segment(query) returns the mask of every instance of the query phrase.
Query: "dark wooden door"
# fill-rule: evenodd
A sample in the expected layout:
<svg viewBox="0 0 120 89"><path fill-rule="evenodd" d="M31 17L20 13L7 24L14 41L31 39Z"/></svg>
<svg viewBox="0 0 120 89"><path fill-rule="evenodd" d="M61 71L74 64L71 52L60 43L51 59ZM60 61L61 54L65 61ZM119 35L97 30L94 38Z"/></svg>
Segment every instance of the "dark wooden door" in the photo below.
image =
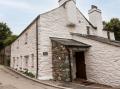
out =
<svg viewBox="0 0 120 89"><path fill-rule="evenodd" d="M76 78L79 79L85 79L86 80L87 79L86 75L86 71L85 58L84 52L76 52Z"/></svg>

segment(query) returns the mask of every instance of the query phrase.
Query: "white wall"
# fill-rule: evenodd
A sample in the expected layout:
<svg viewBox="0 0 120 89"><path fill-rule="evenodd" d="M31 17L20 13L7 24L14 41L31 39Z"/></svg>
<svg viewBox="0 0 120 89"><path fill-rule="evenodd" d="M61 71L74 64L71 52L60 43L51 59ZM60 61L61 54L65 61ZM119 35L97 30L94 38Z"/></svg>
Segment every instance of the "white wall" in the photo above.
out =
<svg viewBox="0 0 120 89"><path fill-rule="evenodd" d="M62 7L60 7L56 9L41 15L40 17L39 36L39 79L46 80L46 79L48 80L53 78L52 75L52 57L51 42L50 37L54 37L70 39L73 37L70 34L70 32L78 33L83 34L87 34L87 28L85 27L90 26L91 31L92 30L94 30L89 24L87 21L79 11L76 7L76 9L77 17L76 15L77 20L76 22L76 26L72 28L67 26L69 22L69 20L67 19L71 18L73 19L74 17L73 15L73 18L68 16L68 10L65 9L67 8L65 8L61 6ZM48 52L48 56L44 56L43 53L44 52ZM79 22L80 20L80 24Z"/></svg>
<svg viewBox="0 0 120 89"><path fill-rule="evenodd" d="M36 24L35 23L27 29L26 32L23 33L16 41L12 43L11 48L11 66L12 68L16 68L16 69L20 70L20 68L21 66L23 71L25 67L25 58L23 57L28 56L29 56L29 60L28 63L29 61L28 65L29 63L28 67L29 71L33 72L35 75L36 71ZM34 56L34 60L35 64L34 62L34 68L31 68L32 65L31 60L32 56L30 55L34 54L35 58ZM27 32L28 36L27 44L25 44L25 35ZM13 63L13 58L17 59L16 60L15 67ZM16 63L18 62L18 67ZM21 65L22 63L22 67Z"/></svg>
<svg viewBox="0 0 120 89"><path fill-rule="evenodd" d="M67 38L71 38L70 34L66 25L67 23L66 24L67 19L65 9L62 7L60 7L60 8L53 11L52 12L41 15L40 20L39 36L39 45L40 43L39 48L39 79L46 80L46 79L48 80L53 78L52 73L52 54L51 47L52 47L50 38L49 37ZM44 56L43 53L44 52L48 52L48 56Z"/></svg>
<svg viewBox="0 0 120 89"><path fill-rule="evenodd" d="M73 36L73 40L74 39L81 42L88 44L92 46L85 54L86 68L87 73L87 77L88 81L96 82L99 83L108 85L113 86L120 86L120 75L119 77L120 71L120 47L115 46L107 44L92 40L77 36Z"/></svg>
<svg viewBox="0 0 120 89"><path fill-rule="evenodd" d="M115 40L115 37L114 32L110 32L110 38L111 40Z"/></svg>
<svg viewBox="0 0 120 89"><path fill-rule="evenodd" d="M101 10L100 10L97 8L91 8L91 10L89 10L89 19L92 24L96 27L97 27L97 36L101 36L102 38L103 35L102 30L103 32L103 28L102 17Z"/></svg>

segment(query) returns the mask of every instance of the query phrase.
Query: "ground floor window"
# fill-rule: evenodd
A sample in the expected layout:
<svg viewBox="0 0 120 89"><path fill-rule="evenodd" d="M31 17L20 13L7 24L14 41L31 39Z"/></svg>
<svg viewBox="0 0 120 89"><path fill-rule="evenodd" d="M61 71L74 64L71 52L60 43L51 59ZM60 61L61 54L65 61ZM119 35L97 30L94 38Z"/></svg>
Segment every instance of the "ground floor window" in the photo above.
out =
<svg viewBox="0 0 120 89"><path fill-rule="evenodd" d="M28 68L28 64L29 56L25 56L24 59L25 57L25 68L27 69Z"/></svg>
<svg viewBox="0 0 120 89"><path fill-rule="evenodd" d="M31 59L32 65L31 63L31 68L34 68L34 54L31 55Z"/></svg>
<svg viewBox="0 0 120 89"><path fill-rule="evenodd" d="M13 57L13 68L15 68L15 57Z"/></svg>

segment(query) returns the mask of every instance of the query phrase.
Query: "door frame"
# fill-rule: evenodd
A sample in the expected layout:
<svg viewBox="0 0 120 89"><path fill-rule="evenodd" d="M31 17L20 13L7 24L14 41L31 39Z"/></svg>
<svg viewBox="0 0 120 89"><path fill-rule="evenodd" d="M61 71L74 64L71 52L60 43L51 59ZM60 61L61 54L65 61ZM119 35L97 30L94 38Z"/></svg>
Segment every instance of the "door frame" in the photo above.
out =
<svg viewBox="0 0 120 89"><path fill-rule="evenodd" d="M88 49L84 49L82 48L82 49L79 48L79 49L72 49L72 51L71 51L71 56L70 57L71 57L71 72L72 72L72 79L73 81L76 79L76 58L75 58L75 54L76 52L81 52L81 51L84 52L84 56L85 56L85 64L86 64L86 51L88 51ZM87 78L87 73L86 73L86 78ZM85 69L87 69L85 68ZM85 70L86 71L86 70Z"/></svg>

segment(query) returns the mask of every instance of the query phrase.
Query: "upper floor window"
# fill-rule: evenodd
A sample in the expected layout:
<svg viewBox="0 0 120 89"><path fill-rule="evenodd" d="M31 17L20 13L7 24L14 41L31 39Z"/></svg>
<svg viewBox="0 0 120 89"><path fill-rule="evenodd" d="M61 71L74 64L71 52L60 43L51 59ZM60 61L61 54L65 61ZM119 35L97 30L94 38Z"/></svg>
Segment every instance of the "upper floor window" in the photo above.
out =
<svg viewBox="0 0 120 89"><path fill-rule="evenodd" d="M25 37L25 44L27 44L28 38L28 34L26 32Z"/></svg>
<svg viewBox="0 0 120 89"><path fill-rule="evenodd" d="M90 27L89 26L85 27L87 28L87 35L90 35Z"/></svg>
<svg viewBox="0 0 120 89"><path fill-rule="evenodd" d="M19 39L17 42L17 49L19 49Z"/></svg>

